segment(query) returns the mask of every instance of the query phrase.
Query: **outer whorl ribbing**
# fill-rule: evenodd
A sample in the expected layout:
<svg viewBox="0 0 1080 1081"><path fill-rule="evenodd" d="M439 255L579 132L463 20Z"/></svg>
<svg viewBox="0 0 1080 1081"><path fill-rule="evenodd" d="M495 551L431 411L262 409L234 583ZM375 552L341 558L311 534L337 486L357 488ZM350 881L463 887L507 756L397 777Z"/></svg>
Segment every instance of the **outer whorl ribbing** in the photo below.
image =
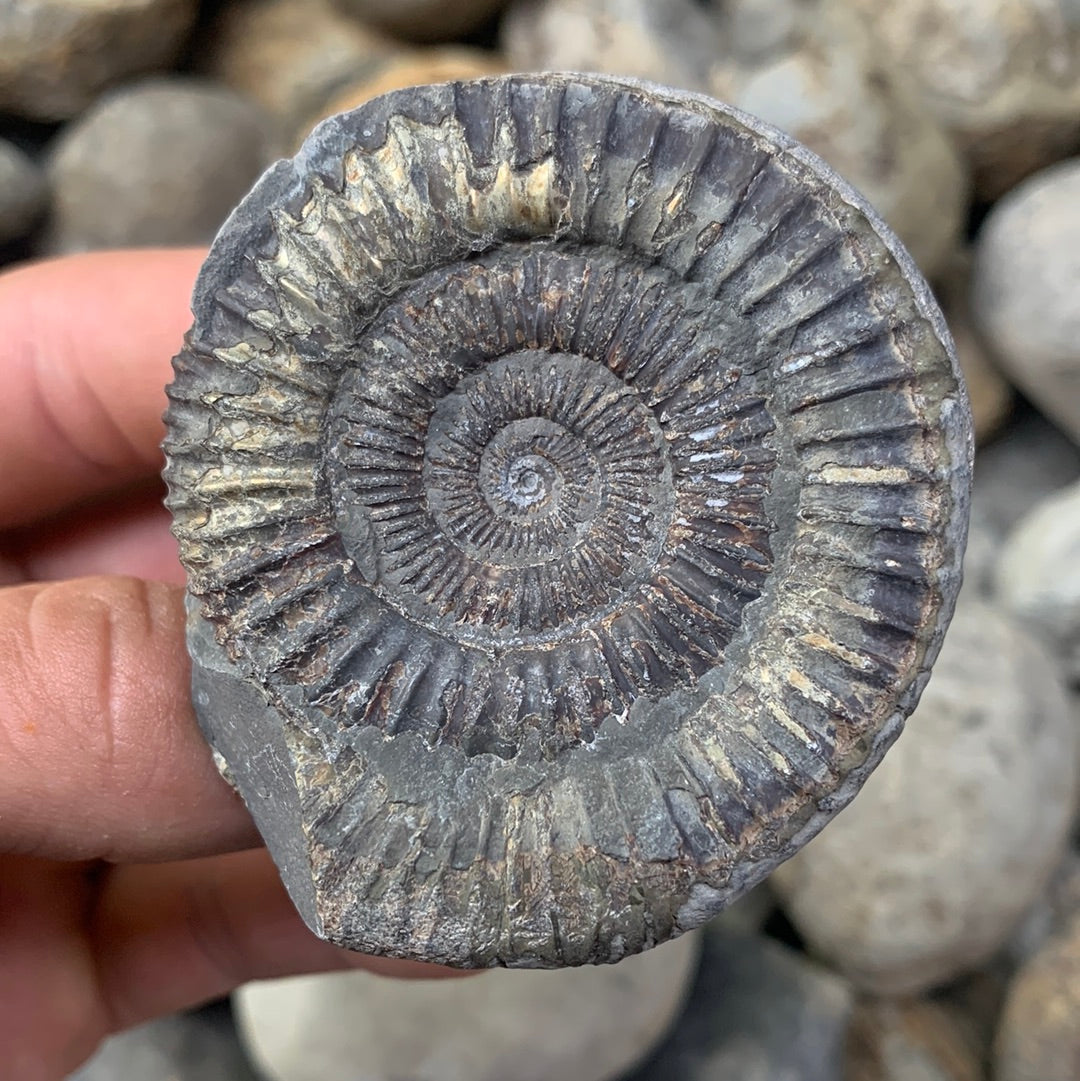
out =
<svg viewBox="0 0 1080 1081"><path fill-rule="evenodd" d="M969 418L945 330L924 283L867 206L814 157L781 135L705 99L605 77L512 76L394 93L320 125L297 157L268 173L221 231L196 287L195 325L175 365L166 445L171 506L189 583L195 704L202 724L252 810L298 907L318 933L353 948L464 965L556 965L615 960L698 924L804 843L852 794L895 736L925 681L956 597L970 470Z"/></svg>

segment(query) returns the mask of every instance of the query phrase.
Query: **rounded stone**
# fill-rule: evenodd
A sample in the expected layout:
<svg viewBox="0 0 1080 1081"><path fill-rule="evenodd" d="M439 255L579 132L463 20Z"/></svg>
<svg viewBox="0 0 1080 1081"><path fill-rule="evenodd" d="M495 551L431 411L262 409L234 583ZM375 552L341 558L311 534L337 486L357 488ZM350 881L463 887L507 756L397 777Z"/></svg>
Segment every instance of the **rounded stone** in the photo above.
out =
<svg viewBox="0 0 1080 1081"><path fill-rule="evenodd" d="M302 123L308 125L339 87L362 76L370 68L380 69L388 56L396 56L401 46L340 12L327 0L241 0L225 5L200 40L195 53L201 70L260 105L278 121L283 135L290 139Z"/></svg>
<svg viewBox="0 0 1080 1081"><path fill-rule="evenodd" d="M352 110L385 93L418 85L468 79L499 74L507 70L507 65L497 53L470 47L448 45L422 48L383 49L366 64L355 69L349 78L339 81L332 94L315 110L306 115L296 132L296 143L300 142L317 123L336 114Z"/></svg>
<svg viewBox="0 0 1080 1081"><path fill-rule="evenodd" d="M500 24L500 41L512 68L523 70L536 69L590 71L636 77L671 86L703 91L721 45L715 26L694 0L515 0Z"/></svg>
<svg viewBox="0 0 1080 1081"><path fill-rule="evenodd" d="M47 189L43 173L31 159L12 143L0 138L0 244L20 239L30 233L41 217L47 202Z"/></svg>
<svg viewBox="0 0 1080 1081"><path fill-rule="evenodd" d="M394 981L359 971L246 984L233 997L241 1034L251 1056L268 1081L319 1081L346 1076L371 1081L445 1081L449 1078L487 1081L604 1081L616 1077L646 1055L678 1016L693 980L700 949L699 935L692 934L614 965L549 972L496 970L468 980Z"/></svg>
<svg viewBox="0 0 1080 1081"><path fill-rule="evenodd" d="M225 88L207 81L175 77L150 80L110 93L58 136L49 153L48 174L53 190L53 210L44 244L47 251L62 253L112 247L208 243L243 193L272 160L274 147L263 113L254 105Z"/></svg>
<svg viewBox="0 0 1080 1081"><path fill-rule="evenodd" d="M972 502L972 518L981 520L995 546L999 546L1009 532L1044 499L1080 479L1080 448L1035 410L1029 406L1016 414L1002 433L979 451L976 461Z"/></svg>
<svg viewBox="0 0 1080 1081"><path fill-rule="evenodd" d="M1069 680L1080 680L1080 484L1073 484L1049 497L1032 509L1008 536L999 554L995 570L995 589L1002 605L1037 632L1060 660Z"/></svg>
<svg viewBox="0 0 1080 1081"><path fill-rule="evenodd" d="M175 365L167 437L169 500L189 582L195 707L209 739L227 761L306 920L322 935L353 948L469 966L556 966L615 960L701 924L793 852L851 797L889 745L926 682L958 585L970 457L970 420L942 320L913 264L863 200L793 140L707 99L628 81L573 75L503 77L394 92L319 126L297 156L267 172L216 241L195 293L196 325Z"/></svg>
<svg viewBox="0 0 1080 1081"><path fill-rule="evenodd" d="M988 605L963 593L931 682L897 745L848 810L772 877L788 913L813 948L867 990L891 994L909 993L944 983L987 959L1000 947L1045 886L1065 851L1076 802L1078 732L1055 664L1025 630Z"/></svg>
<svg viewBox="0 0 1080 1081"><path fill-rule="evenodd" d="M719 27L723 40L728 43L731 53L747 63L763 62L770 57L788 51L797 45L799 35L805 32L806 23L813 15L813 7L804 0L709 0L705 0L712 18Z"/></svg>
<svg viewBox="0 0 1080 1081"><path fill-rule="evenodd" d="M882 53L888 56L914 80L926 109L948 129L969 162L978 194L985 200L995 200L1030 173L1072 153L1080 141L1080 20L1074 0L845 0L866 15Z"/></svg>
<svg viewBox="0 0 1080 1081"><path fill-rule="evenodd" d="M1080 916L1060 935L1050 938L1036 955L1018 972L1009 989L996 1040L994 1081L1074 1081L1080 1071L1080 975Z"/></svg>
<svg viewBox="0 0 1080 1081"><path fill-rule="evenodd" d="M869 33L840 0L817 0L811 5L789 0L706 7L689 0L544 0L540 3L520 1L504 20L502 42L513 67L595 71L626 74L710 94L784 130L812 149L866 197L901 238L923 271L932 277L954 253L966 215L968 184L962 161L938 122L928 115L909 85L894 71Z"/></svg>
<svg viewBox="0 0 1080 1081"><path fill-rule="evenodd" d="M506 4L507 0L454 0L450 4L444 0L335 0L339 8L372 25L408 39L420 41L446 41L463 35L490 19Z"/></svg>
<svg viewBox="0 0 1080 1081"><path fill-rule="evenodd" d="M999 202L983 224L976 241L972 288L972 311L984 340L991 343L1007 376L1046 414L1080 443L1080 307L1076 302L1076 284L1080 279L1080 157L1053 166L1028 179Z"/></svg>
<svg viewBox="0 0 1080 1081"><path fill-rule="evenodd" d="M89 106L101 91L125 79L167 67L179 55L197 13L197 0L31 0L0 3L0 111L42 121L64 120L76 115Z"/></svg>
<svg viewBox="0 0 1080 1081"><path fill-rule="evenodd" d="M813 18L805 17L787 49L757 59L735 56L716 65L710 75L709 91L791 134L816 152L870 201L907 247L924 273L932 278L947 265L958 244L966 218L969 195L968 173L950 138L919 101L910 84L893 66L889 55L839 1L825 0L812 5Z"/></svg>

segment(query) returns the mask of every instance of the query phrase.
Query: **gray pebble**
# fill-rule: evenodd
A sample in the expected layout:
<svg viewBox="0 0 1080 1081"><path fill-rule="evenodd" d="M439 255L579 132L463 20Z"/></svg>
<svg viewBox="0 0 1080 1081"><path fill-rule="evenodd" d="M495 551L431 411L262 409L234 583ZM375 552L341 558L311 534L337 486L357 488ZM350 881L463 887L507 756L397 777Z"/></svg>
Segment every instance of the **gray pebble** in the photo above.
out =
<svg viewBox="0 0 1080 1081"><path fill-rule="evenodd" d="M974 596L963 593L931 680L906 729L849 808L771 878L789 915L813 948L868 991L890 994L912 993L942 984L983 962L999 949L1046 884L1065 851L1076 800L1078 732L1054 662L1025 629Z"/></svg>
<svg viewBox="0 0 1080 1081"><path fill-rule="evenodd" d="M518 0L509 9L500 26L501 43L511 66L523 70L574 70L626 75L690 90L703 90L721 44L716 27L693 0Z"/></svg>
<svg viewBox="0 0 1080 1081"><path fill-rule="evenodd" d="M916 82L925 109L945 125L969 161L980 197L994 200L1031 172L1071 152L1080 137L1080 25L1075 0L843 0L866 15L878 39L879 49Z"/></svg>
<svg viewBox="0 0 1080 1081"><path fill-rule="evenodd" d="M1080 477L1080 450L1039 414L1028 407L1020 410L1001 434L977 453L974 468L974 484L968 541L964 559L964 590L991 600L995 593L995 573L1000 549L1006 536L1043 499Z"/></svg>
<svg viewBox="0 0 1080 1081"><path fill-rule="evenodd" d="M804 30L807 19L812 13L808 5L790 0L707 0L722 36L729 42L732 52L750 63L761 62L796 45L798 36Z"/></svg>
<svg viewBox="0 0 1080 1081"><path fill-rule="evenodd" d="M853 1000L846 982L798 953L764 937L718 932L707 937L699 975L685 1013L656 1057L625 1081L837 1081L841 1076L845 1041Z"/></svg>
<svg viewBox="0 0 1080 1081"><path fill-rule="evenodd" d="M818 154L872 203L910 252L924 274L933 277L948 264L956 248L967 209L969 186L966 170L957 151L942 127L925 109L861 21L836 0L788 0L794 6L812 12L787 49L762 61L733 55L714 65L707 88L712 94L788 132Z"/></svg>
<svg viewBox="0 0 1080 1081"><path fill-rule="evenodd" d="M257 107L231 91L208 81L176 77L150 80L105 95L91 110L61 133L51 150L48 169L54 195L53 213L45 243L46 251L61 253L110 247L195 244L208 242L274 155L265 117Z"/></svg>
<svg viewBox="0 0 1080 1081"><path fill-rule="evenodd" d="M464 980L396 981L359 971L247 984L234 995L241 1033L252 1056L269 1081L540 1081L606 1081L636 1063L660 1040L682 1007L699 959L700 937L693 933L613 965L541 971L495 969Z"/></svg>
<svg viewBox="0 0 1080 1081"><path fill-rule="evenodd" d="M998 557L994 578L997 595L1004 607L1043 636L1048 646L1058 654L1070 681L1080 680L1080 485L1079 481L1048 497L1027 514L1009 535Z"/></svg>
<svg viewBox="0 0 1080 1081"><path fill-rule="evenodd" d="M0 137L0 244L20 239L32 230L46 207L46 187L43 174L33 161L13 144Z"/></svg>
<svg viewBox="0 0 1080 1081"><path fill-rule="evenodd" d="M784 130L809 147L866 196L909 249L924 273L933 274L951 258L966 211L968 181L959 155L941 128L882 58L880 49L858 20L836 0L745 0L734 6L692 0L517 0L502 24L502 43L512 66L528 70L547 69L596 71L631 75L715 96Z"/></svg>
<svg viewBox="0 0 1080 1081"><path fill-rule="evenodd" d="M973 517L979 517L991 535L999 541L1021 521L1025 515L1047 496L1080 478L1080 449L1037 413L1029 411L1018 415L1001 436L978 452L975 459L972 504Z"/></svg>
<svg viewBox="0 0 1080 1081"><path fill-rule="evenodd" d="M0 111L38 120L51 121L67 119L83 111L103 89L129 77L162 69L173 62L182 48L199 8L196 0L44 0L3 0L0 4Z"/></svg>
<svg viewBox="0 0 1080 1081"><path fill-rule="evenodd" d="M972 312L983 338L992 346L1005 372L1047 416L1060 425L1075 441L1080 442L1080 306L1076 301L1080 272L1080 158L1071 159L1038 173L1013 190L995 206L982 227L976 241L972 288Z"/></svg>
<svg viewBox="0 0 1080 1081"><path fill-rule="evenodd" d="M282 132L291 136L300 122L314 114L338 86L361 75L375 61L395 49L383 36L334 8L328 0L236 0L223 7L198 44L197 52L201 70L264 107L281 125Z"/></svg>

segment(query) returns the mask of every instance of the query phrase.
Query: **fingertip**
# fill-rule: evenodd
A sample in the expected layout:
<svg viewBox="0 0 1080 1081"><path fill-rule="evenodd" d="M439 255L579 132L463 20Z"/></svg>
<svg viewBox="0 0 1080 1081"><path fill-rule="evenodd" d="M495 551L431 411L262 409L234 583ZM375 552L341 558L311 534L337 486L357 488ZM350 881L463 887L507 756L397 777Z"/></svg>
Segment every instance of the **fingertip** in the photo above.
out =
<svg viewBox="0 0 1080 1081"><path fill-rule="evenodd" d="M166 384L171 378L170 362L191 322L190 297L204 249L178 249L90 253L27 264L0 275L0 369L5 373L5 395L0 404L0 459L19 465L0 476L0 526L6 528L29 522L68 503L158 470Z"/></svg>
<svg viewBox="0 0 1080 1081"><path fill-rule="evenodd" d="M218 857L149 867L119 867L112 870L103 888L93 927L102 995L117 1026L129 1026L155 1015L181 1009L225 994L247 981L347 969L363 969L390 978L423 979L455 977L465 973L435 965L353 953L320 940L307 928L292 904L267 851L261 848Z"/></svg>
<svg viewBox="0 0 1080 1081"><path fill-rule="evenodd" d="M191 708L189 664L185 647L182 591L177 587L134 578L104 576L0 589L0 654L7 662L0 680L0 848L65 859L166 859L250 844L254 829L240 800L218 775Z"/></svg>

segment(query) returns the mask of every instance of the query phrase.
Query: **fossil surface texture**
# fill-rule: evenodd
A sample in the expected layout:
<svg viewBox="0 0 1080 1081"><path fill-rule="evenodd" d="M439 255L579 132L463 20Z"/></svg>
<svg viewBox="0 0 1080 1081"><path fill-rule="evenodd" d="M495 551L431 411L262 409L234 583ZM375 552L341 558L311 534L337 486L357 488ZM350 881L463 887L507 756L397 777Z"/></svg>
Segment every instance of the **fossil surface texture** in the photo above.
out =
<svg viewBox="0 0 1080 1081"><path fill-rule="evenodd" d="M862 199L792 139L706 98L604 76L506 76L395 92L320 124L296 156L269 170L221 230L195 287L195 323L176 362L167 421L169 501L188 577L194 703L205 733L252 812L299 910L317 934L354 949L465 966L556 966L615 961L699 925L795 851L852 797L896 735L925 683L954 603L966 525L971 448L969 411L942 319L912 262Z"/></svg>

